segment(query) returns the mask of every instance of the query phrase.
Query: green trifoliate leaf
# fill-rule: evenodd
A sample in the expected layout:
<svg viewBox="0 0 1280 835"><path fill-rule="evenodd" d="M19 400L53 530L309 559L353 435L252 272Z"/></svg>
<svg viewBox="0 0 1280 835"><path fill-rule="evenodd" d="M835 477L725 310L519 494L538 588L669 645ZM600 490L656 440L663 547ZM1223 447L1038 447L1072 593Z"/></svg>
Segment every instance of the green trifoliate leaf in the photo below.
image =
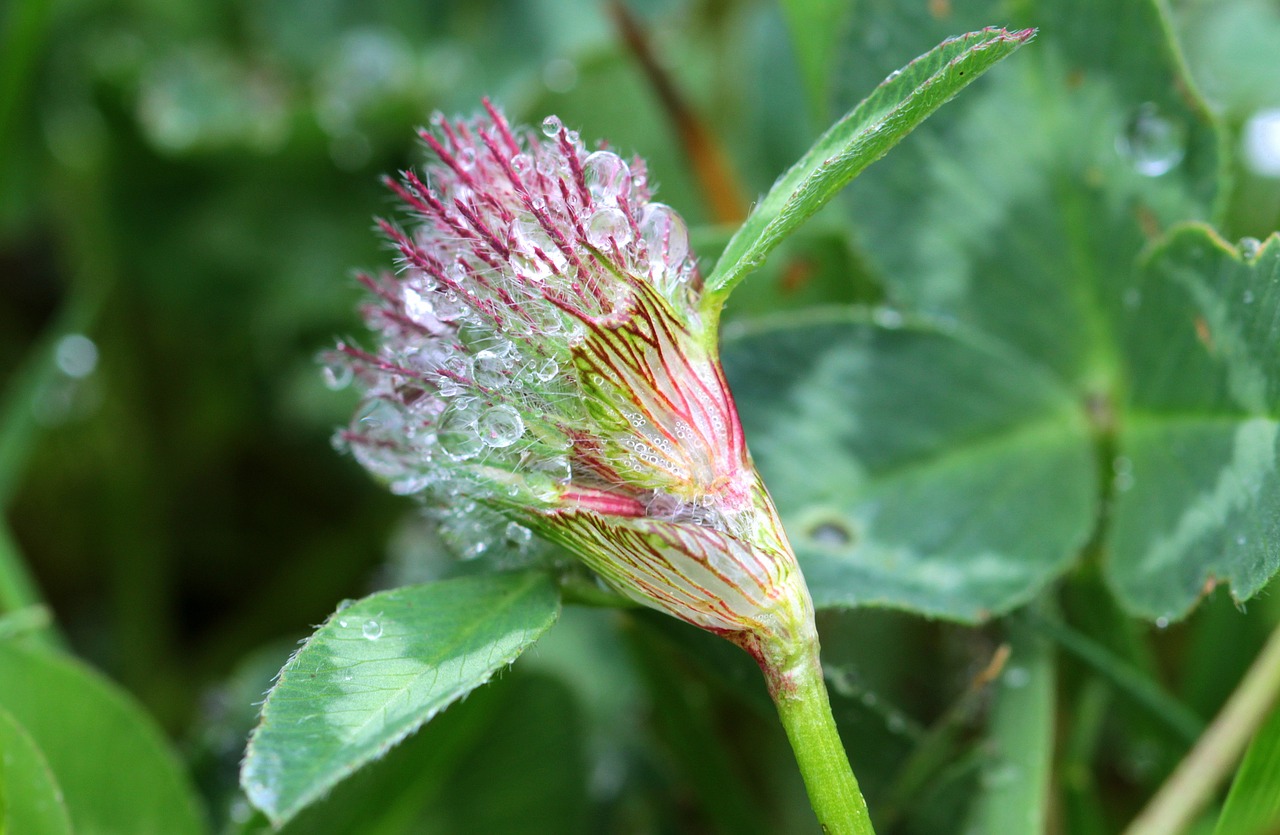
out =
<svg viewBox="0 0 1280 835"><path fill-rule="evenodd" d="M1280 569L1280 341L1280 237L1272 236L1265 245L1246 240L1238 251L1202 225L1179 228L1153 252L1128 298L1123 344L1130 377L1128 397L1119 416L1118 455L1114 462L1115 506L1108 538L1108 576L1121 601L1131 610L1155 618L1173 619L1186 613L1206 589L1219 582L1229 582L1233 596L1243 600L1255 595Z"/></svg>
<svg viewBox="0 0 1280 835"><path fill-rule="evenodd" d="M757 465L776 501L817 606L886 605L964 621L977 621L1026 601L1067 566L1088 537L1096 513L1095 468L1088 428L1068 392L1045 372L998 345L969 334L902 320L897 313L881 312L879 325L863 312L835 310L781 318L726 337L724 360Z"/></svg>

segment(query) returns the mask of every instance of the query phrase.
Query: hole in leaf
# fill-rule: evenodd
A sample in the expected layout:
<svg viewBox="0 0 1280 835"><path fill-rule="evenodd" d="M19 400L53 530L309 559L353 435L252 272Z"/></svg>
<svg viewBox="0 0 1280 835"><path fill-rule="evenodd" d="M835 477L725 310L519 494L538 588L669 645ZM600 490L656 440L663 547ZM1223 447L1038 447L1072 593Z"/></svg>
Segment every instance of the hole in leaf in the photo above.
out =
<svg viewBox="0 0 1280 835"><path fill-rule="evenodd" d="M808 537L814 543L830 547L845 547L851 544L855 537L848 524L841 520L828 520L816 524L809 528Z"/></svg>

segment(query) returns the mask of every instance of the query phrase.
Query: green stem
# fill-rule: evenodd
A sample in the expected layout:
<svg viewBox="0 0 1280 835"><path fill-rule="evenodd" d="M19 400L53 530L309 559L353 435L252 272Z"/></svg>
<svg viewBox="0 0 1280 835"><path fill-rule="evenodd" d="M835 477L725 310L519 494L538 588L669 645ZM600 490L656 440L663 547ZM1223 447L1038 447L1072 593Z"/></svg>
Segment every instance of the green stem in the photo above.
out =
<svg viewBox="0 0 1280 835"><path fill-rule="evenodd" d="M824 832L830 835L875 835L867 808L837 731L815 645L799 662L786 672L787 687L771 687L778 713L796 757L811 803Z"/></svg>
<svg viewBox="0 0 1280 835"><path fill-rule="evenodd" d="M1126 831L1126 835L1169 835L1186 831L1234 767L1250 738L1261 725L1280 695L1280 627L1271 636L1240 684L1200 740Z"/></svg>

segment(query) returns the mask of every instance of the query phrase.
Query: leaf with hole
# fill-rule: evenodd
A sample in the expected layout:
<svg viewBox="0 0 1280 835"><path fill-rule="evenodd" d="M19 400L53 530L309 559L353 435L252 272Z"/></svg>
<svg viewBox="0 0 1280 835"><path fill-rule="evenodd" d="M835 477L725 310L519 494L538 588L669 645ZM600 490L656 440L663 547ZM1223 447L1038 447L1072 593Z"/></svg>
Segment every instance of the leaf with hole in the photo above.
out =
<svg viewBox="0 0 1280 835"><path fill-rule="evenodd" d="M1088 537L1096 513L1095 468L1088 428L1068 391L1043 370L997 344L965 332L940 329L926 322L897 322L897 314L868 315L857 311L830 310L761 321L726 338L724 361L755 460L780 508L817 606L886 605L972 622L1023 603L1067 567Z"/></svg>

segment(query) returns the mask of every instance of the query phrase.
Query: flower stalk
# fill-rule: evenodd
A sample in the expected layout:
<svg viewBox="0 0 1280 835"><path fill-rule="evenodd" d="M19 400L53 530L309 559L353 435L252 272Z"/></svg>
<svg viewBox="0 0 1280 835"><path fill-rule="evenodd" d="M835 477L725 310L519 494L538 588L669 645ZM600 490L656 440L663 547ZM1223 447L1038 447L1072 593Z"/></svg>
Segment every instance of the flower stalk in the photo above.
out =
<svg viewBox="0 0 1280 835"><path fill-rule="evenodd" d="M702 282L683 221L673 209L652 200L644 163L601 148L589 153L577 135L550 116L538 132L513 126L486 100L484 114L466 121L436 117L420 135L434 158L423 170L385 181L409 210L408 225L378 221L397 255L398 273L359 277L371 296L362 311L378 342L371 351L344 341L327 358L326 376L335 388L356 380L365 395L359 413L335 441L396 493L421 495L453 549L465 558L504 552L504 563L575 558L615 592L731 640L753 655L764 672L827 832L870 833L866 810L836 734L821 674L812 601L771 498L752 463L718 354L717 304L703 305Z"/></svg>

